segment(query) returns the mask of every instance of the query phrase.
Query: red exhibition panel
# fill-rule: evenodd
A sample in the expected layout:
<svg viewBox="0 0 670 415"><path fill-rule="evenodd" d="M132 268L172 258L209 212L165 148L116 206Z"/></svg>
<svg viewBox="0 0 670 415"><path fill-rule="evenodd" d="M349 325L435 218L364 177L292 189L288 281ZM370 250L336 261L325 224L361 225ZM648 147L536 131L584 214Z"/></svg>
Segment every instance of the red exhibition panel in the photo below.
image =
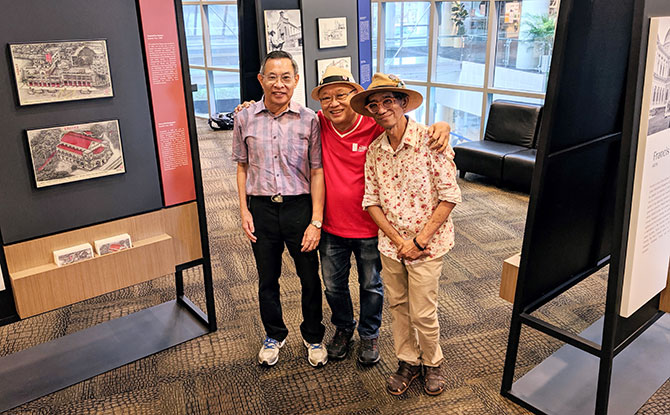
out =
<svg viewBox="0 0 670 415"><path fill-rule="evenodd" d="M162 175L162 182L165 205L169 206L189 201L195 200L195 188L186 108L174 0L139 0L144 40L145 54L148 67L158 150Z"/></svg>

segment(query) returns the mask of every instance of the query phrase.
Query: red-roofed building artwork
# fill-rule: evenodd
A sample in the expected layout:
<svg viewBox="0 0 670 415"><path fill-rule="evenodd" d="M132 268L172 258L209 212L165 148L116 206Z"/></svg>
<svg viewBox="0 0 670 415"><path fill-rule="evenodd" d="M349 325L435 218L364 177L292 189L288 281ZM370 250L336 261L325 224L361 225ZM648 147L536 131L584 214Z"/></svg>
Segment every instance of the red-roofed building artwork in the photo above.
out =
<svg viewBox="0 0 670 415"><path fill-rule="evenodd" d="M59 159L71 163L81 169L90 171L102 166L112 157L113 153L106 143L101 139L93 136L88 132L68 132L61 137L59 144L56 146Z"/></svg>

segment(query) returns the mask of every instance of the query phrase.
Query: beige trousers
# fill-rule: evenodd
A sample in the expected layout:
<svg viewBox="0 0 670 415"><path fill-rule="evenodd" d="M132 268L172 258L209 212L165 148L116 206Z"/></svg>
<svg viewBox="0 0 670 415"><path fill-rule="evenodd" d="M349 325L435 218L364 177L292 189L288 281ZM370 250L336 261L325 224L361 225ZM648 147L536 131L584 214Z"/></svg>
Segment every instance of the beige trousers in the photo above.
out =
<svg viewBox="0 0 670 415"><path fill-rule="evenodd" d="M443 359L443 354L439 342L440 334L437 310L437 298L443 262L442 257L412 265L407 265L381 254L382 276L385 288L385 295L388 301L392 318L392 330L396 355L398 359L413 365L423 364L427 366L439 366Z"/></svg>

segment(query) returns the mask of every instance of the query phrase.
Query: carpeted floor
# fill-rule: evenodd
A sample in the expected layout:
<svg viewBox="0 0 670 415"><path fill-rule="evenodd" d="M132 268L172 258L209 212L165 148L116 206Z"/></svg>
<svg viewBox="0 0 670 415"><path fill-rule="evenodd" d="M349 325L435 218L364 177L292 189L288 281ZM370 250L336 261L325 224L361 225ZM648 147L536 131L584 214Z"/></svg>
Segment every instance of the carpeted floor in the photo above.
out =
<svg viewBox="0 0 670 415"><path fill-rule="evenodd" d="M390 316L385 306L380 340L381 362L372 368L362 367L352 358L316 369L309 366L298 328L300 322L299 283L287 253L281 289L284 312L290 333L277 365L269 369L258 366L255 359L263 336L257 305L256 271L250 247L239 226L234 166L230 159L231 133L213 132L199 120L201 155L214 277L218 331L96 377L8 412L14 414L437 414L524 414L529 413L498 395L512 305L497 297L502 260L520 250L528 199L527 195L498 189L477 178L459 181L465 201L455 209L456 246L446 258L440 287L439 312L448 388L440 397L427 397L417 381L403 397L394 397L385 392L385 378L396 369L389 326ZM0 355L5 355L174 298L173 276L168 276L0 328ZM606 270L602 270L538 311L544 318L579 332L602 316ZM523 374L562 345L558 342L530 330L523 332L517 374ZM670 414L670 386L667 382L638 413L643 414ZM204 308L199 269L186 273L186 294ZM331 336L330 313L324 300L327 337ZM359 298L353 284L355 302Z"/></svg>

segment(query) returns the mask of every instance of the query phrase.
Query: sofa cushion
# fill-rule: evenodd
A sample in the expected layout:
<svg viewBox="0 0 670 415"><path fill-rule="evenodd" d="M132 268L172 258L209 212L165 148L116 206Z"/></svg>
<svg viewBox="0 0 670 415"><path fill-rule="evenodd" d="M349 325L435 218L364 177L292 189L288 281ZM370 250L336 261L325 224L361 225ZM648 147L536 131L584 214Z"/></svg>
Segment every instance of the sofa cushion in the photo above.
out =
<svg viewBox="0 0 670 415"><path fill-rule="evenodd" d="M535 146L536 131L538 126L542 105L530 104L500 100L496 100L491 106L484 136L484 140L519 145L527 148L531 148Z"/></svg>
<svg viewBox="0 0 670 415"><path fill-rule="evenodd" d="M519 151L520 147L515 145L490 141L477 141L459 144L454 146L455 156L455 163L458 169L462 172L470 172L487 176L497 180L502 179L503 159L506 154Z"/></svg>
<svg viewBox="0 0 670 415"><path fill-rule="evenodd" d="M502 178L503 182L511 184L528 189L530 188L536 158L537 150L535 149L529 149L509 154L506 155L503 160Z"/></svg>

